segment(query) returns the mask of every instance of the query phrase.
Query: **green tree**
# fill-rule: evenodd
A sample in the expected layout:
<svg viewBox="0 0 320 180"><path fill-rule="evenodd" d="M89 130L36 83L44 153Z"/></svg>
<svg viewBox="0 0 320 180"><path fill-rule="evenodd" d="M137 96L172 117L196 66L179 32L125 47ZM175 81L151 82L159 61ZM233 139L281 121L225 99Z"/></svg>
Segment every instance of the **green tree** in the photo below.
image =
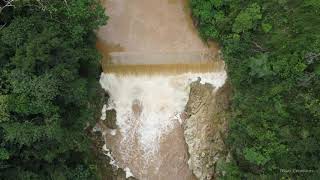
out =
<svg viewBox="0 0 320 180"><path fill-rule="evenodd" d="M0 31L0 157L0 179L95 179L95 168L90 155L90 141L83 130L89 122L93 122L98 109L95 105L97 97L98 82L96 78L99 72L99 64L100 56L95 48L95 36L93 31L106 22L107 18L104 14L104 10L98 0L85 0L57 1L52 0L38 1L13 1L14 7L7 7L2 10L0 20L2 27Z"/></svg>
<svg viewBox="0 0 320 180"><path fill-rule="evenodd" d="M247 31L252 29L256 26L258 19L259 21L262 17L260 10L261 9L259 5L256 3L254 3L252 4L244 10L239 13L235 19L232 29L235 33L238 33Z"/></svg>
<svg viewBox="0 0 320 180"><path fill-rule="evenodd" d="M234 93L232 100L232 117L230 121L229 134L227 141L228 146L233 156L234 161L226 164L225 169L229 171L223 178L240 177L250 179L277 179L284 178L303 179L319 177L320 165L320 116L319 111L320 103L320 78L319 74L320 60L320 21L319 16L320 11L319 1L313 0L302 1L298 0L264 1L257 0L249 1L236 0L227 1L190 0L190 5L193 15L197 22L200 34L204 39L214 39L221 43L225 62ZM306 169L313 170L313 173L297 173L289 174L279 173L281 169Z"/></svg>

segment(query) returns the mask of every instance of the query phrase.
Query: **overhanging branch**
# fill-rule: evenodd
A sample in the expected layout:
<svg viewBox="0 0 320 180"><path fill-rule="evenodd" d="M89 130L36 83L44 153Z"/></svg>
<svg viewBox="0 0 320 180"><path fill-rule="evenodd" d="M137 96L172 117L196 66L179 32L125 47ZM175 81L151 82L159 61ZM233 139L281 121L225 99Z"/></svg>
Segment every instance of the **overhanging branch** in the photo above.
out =
<svg viewBox="0 0 320 180"><path fill-rule="evenodd" d="M4 5L0 7L0 13L2 13L3 9L5 9L7 7L12 7L15 5L11 4L15 1L13 0L3 0L4 4Z"/></svg>

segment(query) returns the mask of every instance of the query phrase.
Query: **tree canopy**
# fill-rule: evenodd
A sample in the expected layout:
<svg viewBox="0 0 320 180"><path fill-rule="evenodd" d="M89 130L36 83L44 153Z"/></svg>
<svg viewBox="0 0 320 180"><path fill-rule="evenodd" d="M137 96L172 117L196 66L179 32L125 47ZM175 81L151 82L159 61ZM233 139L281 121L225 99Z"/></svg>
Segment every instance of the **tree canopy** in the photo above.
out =
<svg viewBox="0 0 320 180"><path fill-rule="evenodd" d="M1 8L0 15L0 179L94 179L95 168L90 160L89 140L84 131L86 124L93 121L97 110L95 106L96 91L99 86L97 79L99 72L99 64L100 56L95 48L95 37L93 30L106 23L107 18L98 0L70 0L66 1L48 0L28 0L24 1L13 1L10 6L4 7L5 3L10 1L0 1Z"/></svg>
<svg viewBox="0 0 320 180"><path fill-rule="evenodd" d="M320 0L270 0L266 1L258 0L247 1L243 0L190 0L190 8L199 28L200 35L207 40L212 39L221 42L224 59L227 65L228 74L233 87L232 114L229 130L228 145L233 155L234 161L229 164L233 167L229 167L226 177L259 178L314 178L319 177L320 159L320 51ZM307 173L281 173L281 170L311 170Z"/></svg>

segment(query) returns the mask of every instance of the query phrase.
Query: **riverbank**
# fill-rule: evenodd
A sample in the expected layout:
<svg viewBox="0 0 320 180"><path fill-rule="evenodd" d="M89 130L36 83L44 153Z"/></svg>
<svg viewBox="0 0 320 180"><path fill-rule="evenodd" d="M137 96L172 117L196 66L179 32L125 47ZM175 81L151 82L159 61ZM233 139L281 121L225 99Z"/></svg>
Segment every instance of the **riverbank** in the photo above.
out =
<svg viewBox="0 0 320 180"><path fill-rule="evenodd" d="M188 161L189 168L190 168L199 180L208 180L217 179L220 172L217 167L221 161L226 161L228 154L225 143L225 139L227 135L228 121L229 121L230 99L231 91L229 82L227 82L221 87L215 87L211 84L201 84L200 81L196 81L191 83L189 99L185 109L187 118L183 123L185 140L188 146L188 150L190 157Z"/></svg>
<svg viewBox="0 0 320 180"><path fill-rule="evenodd" d="M319 102L320 92L320 51L319 34L320 24L320 6L319 1L261 1L255 0L242 2L236 1L223 1L189 0L193 16L197 21L199 33L205 40L215 39L221 43L229 77L233 89L232 106L232 115L230 119L229 134L227 139L228 147L232 153L234 161L228 162L225 179L315 179L319 178L320 160L320 144L315 142L320 142L319 130L320 124ZM297 170L297 173L284 173L285 170Z"/></svg>

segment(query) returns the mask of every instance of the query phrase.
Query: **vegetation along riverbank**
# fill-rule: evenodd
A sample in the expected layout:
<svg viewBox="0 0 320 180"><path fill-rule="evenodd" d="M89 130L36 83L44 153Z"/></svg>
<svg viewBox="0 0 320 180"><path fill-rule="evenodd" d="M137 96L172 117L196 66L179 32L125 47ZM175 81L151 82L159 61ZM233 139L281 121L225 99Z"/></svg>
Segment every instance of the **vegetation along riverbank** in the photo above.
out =
<svg viewBox="0 0 320 180"><path fill-rule="evenodd" d="M250 1L236 0L230 1L214 0L210 1L202 0L189 0L195 22L199 29L200 35L206 40L218 40L222 46L223 56L227 66L227 71L233 88L232 107L232 117L229 128L228 145L234 160L225 164L223 168L226 173L224 178L284 178L288 177L305 178L319 177L320 159L320 55L320 2L315 0L298 0L264 1L254 0ZM295 170L300 173L286 173Z"/></svg>
<svg viewBox="0 0 320 180"><path fill-rule="evenodd" d="M0 179L97 179L96 170L96 164L92 158L91 143L84 130L88 123L94 122L96 115L100 113L100 106L96 105L100 98L97 94L100 87L98 83L100 56L95 47L95 35L93 30L106 23L107 18L104 11L98 0L78 0L58 1L54 0L38 1L7 1L1 0L0 19Z"/></svg>

